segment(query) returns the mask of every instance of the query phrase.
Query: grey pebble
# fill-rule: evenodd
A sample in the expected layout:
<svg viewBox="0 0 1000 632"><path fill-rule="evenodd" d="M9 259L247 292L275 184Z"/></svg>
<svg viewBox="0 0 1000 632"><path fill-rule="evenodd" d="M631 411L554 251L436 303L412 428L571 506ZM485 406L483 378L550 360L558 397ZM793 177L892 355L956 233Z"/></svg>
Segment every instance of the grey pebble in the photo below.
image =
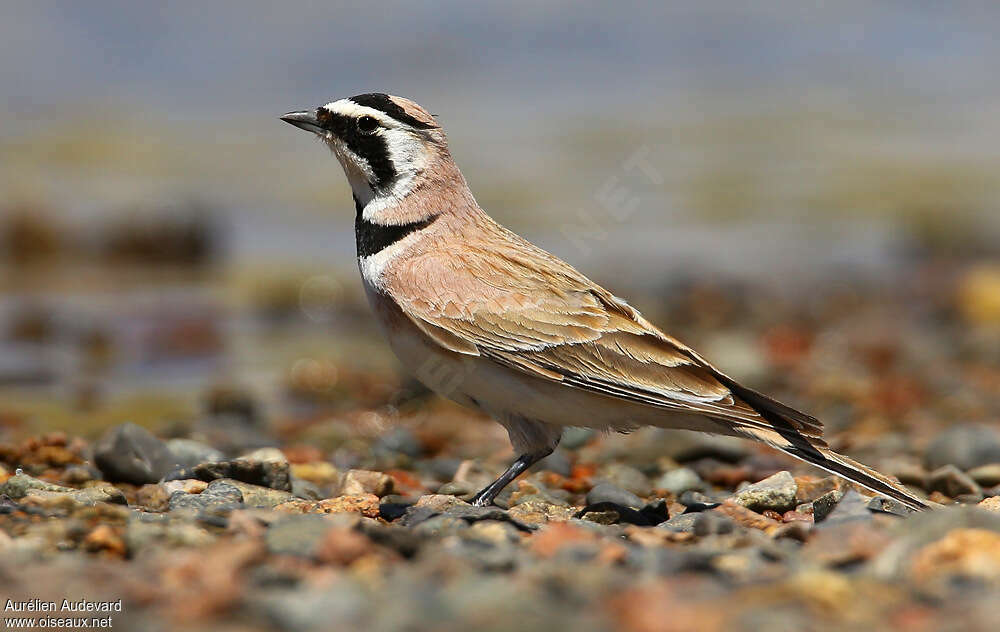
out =
<svg viewBox="0 0 1000 632"><path fill-rule="evenodd" d="M796 501L797 485L789 472L781 471L765 479L750 485L735 494L733 498L738 504L758 512L772 510L782 513L795 507Z"/></svg>
<svg viewBox="0 0 1000 632"><path fill-rule="evenodd" d="M1000 463L1000 434L994 429L987 426L975 424L964 424L949 428L940 434L929 444L925 453L925 465L932 470L951 464L962 470L968 470L976 467L993 463Z"/></svg>
<svg viewBox="0 0 1000 632"><path fill-rule="evenodd" d="M938 491L951 498L955 498L965 495L969 495L982 497L982 489L970 476L953 465L948 464L932 471L928 477L928 491Z"/></svg>
<svg viewBox="0 0 1000 632"><path fill-rule="evenodd" d="M606 502L612 503L635 509L640 509L646 504L640 497L631 492L616 486L607 482L601 482L594 486L586 495L586 503L590 505Z"/></svg>
<svg viewBox="0 0 1000 632"><path fill-rule="evenodd" d="M706 484L698 475L694 470L686 467L681 467L668 471L661 475L654 485L657 489L665 490L677 496L689 491L704 491L706 488Z"/></svg>
<svg viewBox="0 0 1000 632"><path fill-rule="evenodd" d="M219 450L199 441L183 438L176 438L166 441L167 447L173 456L177 466L184 467L193 467L202 463L224 461L226 456Z"/></svg>
<svg viewBox="0 0 1000 632"><path fill-rule="evenodd" d="M104 478L111 482L123 482L139 485L157 482L177 465L175 458L165 443L144 428L132 423L124 423L109 429L93 445L92 454L95 465L99 468Z"/></svg>
<svg viewBox="0 0 1000 632"><path fill-rule="evenodd" d="M265 535L265 544L271 553L282 555L293 555L303 557L312 557L316 555L320 543L327 533L334 525L326 516L311 514L286 516L273 523L268 529Z"/></svg>

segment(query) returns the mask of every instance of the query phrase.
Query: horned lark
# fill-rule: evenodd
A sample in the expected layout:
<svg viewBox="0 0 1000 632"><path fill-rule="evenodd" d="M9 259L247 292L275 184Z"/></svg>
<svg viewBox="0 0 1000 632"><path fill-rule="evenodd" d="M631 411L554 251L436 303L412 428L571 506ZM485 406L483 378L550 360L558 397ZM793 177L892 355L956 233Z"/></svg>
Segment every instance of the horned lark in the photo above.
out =
<svg viewBox="0 0 1000 632"><path fill-rule="evenodd" d="M365 94L332 102L315 109L288 113L280 119L314 134L327 143L342 166L353 191L358 262L367 296L395 354L431 389L462 404L481 409L504 426L518 457L510 467L472 499L475 505L489 505L507 484L557 447L564 427L575 426L626 432L645 425L735 436L762 442L918 510L928 505L894 480L827 448L820 421L736 382L690 348L658 329L625 301L595 283L563 261L499 225L480 208L450 154L444 132L432 115L411 100L384 94Z"/></svg>

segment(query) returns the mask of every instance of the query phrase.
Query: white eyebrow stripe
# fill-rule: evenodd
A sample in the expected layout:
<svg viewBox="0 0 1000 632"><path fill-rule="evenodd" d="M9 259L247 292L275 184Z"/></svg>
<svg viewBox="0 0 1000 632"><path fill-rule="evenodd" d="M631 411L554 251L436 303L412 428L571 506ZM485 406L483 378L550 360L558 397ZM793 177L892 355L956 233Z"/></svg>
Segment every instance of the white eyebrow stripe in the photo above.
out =
<svg viewBox="0 0 1000 632"><path fill-rule="evenodd" d="M365 115L371 116L377 120L385 127L399 127L401 124L397 121L383 112L374 108L360 105L348 99L341 99L329 103L321 107L332 113L344 115L354 118L358 118Z"/></svg>

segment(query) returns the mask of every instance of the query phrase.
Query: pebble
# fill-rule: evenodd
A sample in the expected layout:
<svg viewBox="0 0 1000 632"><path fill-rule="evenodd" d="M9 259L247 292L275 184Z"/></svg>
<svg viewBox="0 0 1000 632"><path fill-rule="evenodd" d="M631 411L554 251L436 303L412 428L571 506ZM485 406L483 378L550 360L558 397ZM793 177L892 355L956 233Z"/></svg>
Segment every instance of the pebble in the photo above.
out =
<svg viewBox="0 0 1000 632"><path fill-rule="evenodd" d="M190 522L176 519L158 523L145 522L133 519L128 522L124 534L124 541L128 552L133 555L145 550L155 550L162 546L172 547L197 547L209 545L215 541L216 537L211 534L204 528Z"/></svg>
<svg viewBox="0 0 1000 632"><path fill-rule="evenodd" d="M660 528L667 529L674 532L683 533L693 533L695 523L699 514L697 513L686 513L674 517L657 525Z"/></svg>
<svg viewBox="0 0 1000 632"><path fill-rule="evenodd" d="M670 439L661 455L671 458L680 464L705 458L710 458L729 463L735 463L750 455L748 442L737 438L717 436L691 432L675 432L670 434Z"/></svg>
<svg viewBox="0 0 1000 632"><path fill-rule="evenodd" d="M348 471L344 478L341 493L347 495L373 494L379 497L385 496L392 493L394 483L391 477L381 472L354 469Z"/></svg>
<svg viewBox="0 0 1000 632"><path fill-rule="evenodd" d="M342 474L333 464L323 461L317 461L308 463L296 464L291 464L290 469L292 477L301 479L315 484L320 486L339 485L342 478Z"/></svg>
<svg viewBox="0 0 1000 632"><path fill-rule="evenodd" d="M928 491L937 491L951 498L956 498L963 495L972 495L982 497L982 489L969 475L959 469L954 465L949 464L940 467L931 472L928 477Z"/></svg>
<svg viewBox="0 0 1000 632"><path fill-rule="evenodd" d="M970 469L967 473L976 483L983 487L994 487L1000 484L1000 463L992 463L983 465Z"/></svg>
<svg viewBox="0 0 1000 632"><path fill-rule="evenodd" d="M169 499L169 510L193 514L200 519L225 517L234 510L244 508L242 491L231 483L221 480L215 480L208 485L205 490L197 494L190 494L179 491L172 494Z"/></svg>
<svg viewBox="0 0 1000 632"><path fill-rule="evenodd" d="M925 463L928 469L935 470L946 465L952 465L961 470L968 470L981 466L1000 462L1000 433L988 426L972 424L965 424L951 427L940 434L928 445L925 454Z"/></svg>
<svg viewBox="0 0 1000 632"><path fill-rule="evenodd" d="M986 498L977 504L980 508L991 512L1000 513L1000 496L993 496Z"/></svg>
<svg viewBox="0 0 1000 632"><path fill-rule="evenodd" d="M264 540L268 550L272 553L282 555L291 555L310 558L317 557L322 543L326 535L334 526L325 516L310 514L286 516L270 525L265 535Z"/></svg>
<svg viewBox="0 0 1000 632"><path fill-rule="evenodd" d="M293 494L286 491L277 490L232 479L218 479L217 481L213 481L212 485L219 484L227 484L237 489L241 492L244 506L254 508L272 508L278 505L289 501L293 499Z"/></svg>
<svg viewBox="0 0 1000 632"><path fill-rule="evenodd" d="M820 518L815 519L818 524L824 528L856 521L872 521L872 515L868 508L868 501L857 492L849 489L820 523ZM816 509L816 505L814 501L814 516Z"/></svg>
<svg viewBox="0 0 1000 632"><path fill-rule="evenodd" d="M644 474L634 467L620 463L613 463L603 466L597 473L595 480L605 482L641 497L648 497L652 492L652 486L649 480Z"/></svg>
<svg viewBox="0 0 1000 632"><path fill-rule="evenodd" d="M704 491L706 488L706 484L698 475L694 470L686 467L680 467L664 473L660 477L654 484L655 489L663 490L671 493L678 497L685 492L692 491Z"/></svg>
<svg viewBox="0 0 1000 632"><path fill-rule="evenodd" d="M357 513L370 518L376 518L379 514L379 498L373 494L362 494L358 495L346 495L318 501L311 507L311 511L321 513Z"/></svg>
<svg viewBox="0 0 1000 632"><path fill-rule="evenodd" d="M276 447L268 446L264 446L253 450L240 455L237 460L267 463L283 463L287 464L288 460L285 454L281 450Z"/></svg>
<svg viewBox="0 0 1000 632"><path fill-rule="evenodd" d="M422 454L423 450L422 444L415 434L410 429L402 427L394 427L376 438L372 446L372 451L376 455L402 454L412 458L417 458Z"/></svg>
<svg viewBox="0 0 1000 632"><path fill-rule="evenodd" d="M541 525L550 522L564 522L570 520L580 508L553 504L539 500L529 500L509 508L508 515L513 519L531 525Z"/></svg>
<svg viewBox="0 0 1000 632"><path fill-rule="evenodd" d="M175 438L167 441L166 446L174 458L175 464L181 467L193 467L202 463L224 461L226 456L221 451L199 441L183 438Z"/></svg>
<svg viewBox="0 0 1000 632"><path fill-rule="evenodd" d="M469 504L451 495L435 494L422 496L418 499L414 506L418 508L426 508L436 512L442 512L452 507L462 505L467 505Z"/></svg>
<svg viewBox="0 0 1000 632"><path fill-rule="evenodd" d="M12 499L19 499L24 497L29 490L38 490L52 492L61 492L65 493L74 492L73 488L66 487L47 482L20 472L19 472L0 485L0 495L4 495Z"/></svg>
<svg viewBox="0 0 1000 632"><path fill-rule="evenodd" d="M711 535L722 535L731 533L736 530L737 526L735 522L730 518L722 514L712 511L707 511L694 514L695 518L692 531L697 536L701 537Z"/></svg>
<svg viewBox="0 0 1000 632"><path fill-rule="evenodd" d="M823 494L814 500L811 504L814 522L820 522L826 519L835 508L844 496L843 492L837 489L833 489Z"/></svg>
<svg viewBox="0 0 1000 632"><path fill-rule="evenodd" d="M132 423L125 423L111 428L92 445L93 461L107 481L114 482L123 482L139 485L158 482L161 478L177 466L176 459L165 442L161 440L144 428Z"/></svg>
<svg viewBox="0 0 1000 632"><path fill-rule="evenodd" d="M220 479L233 479L247 483L291 492L290 468L287 461L253 461L240 458L235 460L200 464L192 468L180 468L170 472L164 480L196 479L209 482Z"/></svg>
<svg viewBox="0 0 1000 632"><path fill-rule="evenodd" d="M159 485L169 496L176 492L181 492L189 494L197 494L203 492L209 484L204 481L193 479L182 479L180 480L167 481Z"/></svg>
<svg viewBox="0 0 1000 632"><path fill-rule="evenodd" d="M297 498L312 500L321 500L325 495L318 485L310 481L299 478L293 475L291 478L291 494Z"/></svg>
<svg viewBox="0 0 1000 632"><path fill-rule="evenodd" d="M758 512L772 510L781 513L794 508L796 504L797 485L790 473L786 471L781 471L757 483L751 484L731 497L738 504Z"/></svg>
<svg viewBox="0 0 1000 632"><path fill-rule="evenodd" d="M100 503L108 503L122 505L128 505L123 493L112 485L102 485L78 490L56 491L37 489L28 489L22 503L48 509L66 508L70 509L81 506L90 506Z"/></svg>
<svg viewBox="0 0 1000 632"><path fill-rule="evenodd" d="M633 508L638 509L644 506L645 502L640 497L633 493L607 482L602 482L594 486L586 495L586 503L590 505L606 502Z"/></svg>

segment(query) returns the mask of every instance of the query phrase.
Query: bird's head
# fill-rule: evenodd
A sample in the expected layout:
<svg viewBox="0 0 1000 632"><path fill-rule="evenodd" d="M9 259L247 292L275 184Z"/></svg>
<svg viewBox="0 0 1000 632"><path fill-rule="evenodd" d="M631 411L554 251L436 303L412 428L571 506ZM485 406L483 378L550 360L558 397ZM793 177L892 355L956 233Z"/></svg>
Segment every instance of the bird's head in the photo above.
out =
<svg viewBox="0 0 1000 632"><path fill-rule="evenodd" d="M331 102L315 109L287 113L280 119L315 134L329 145L343 167L360 210L374 199L385 198L401 199L417 184L421 175L433 164L443 158L449 159L445 134L431 114L414 102L404 98L378 93L369 93Z"/></svg>

